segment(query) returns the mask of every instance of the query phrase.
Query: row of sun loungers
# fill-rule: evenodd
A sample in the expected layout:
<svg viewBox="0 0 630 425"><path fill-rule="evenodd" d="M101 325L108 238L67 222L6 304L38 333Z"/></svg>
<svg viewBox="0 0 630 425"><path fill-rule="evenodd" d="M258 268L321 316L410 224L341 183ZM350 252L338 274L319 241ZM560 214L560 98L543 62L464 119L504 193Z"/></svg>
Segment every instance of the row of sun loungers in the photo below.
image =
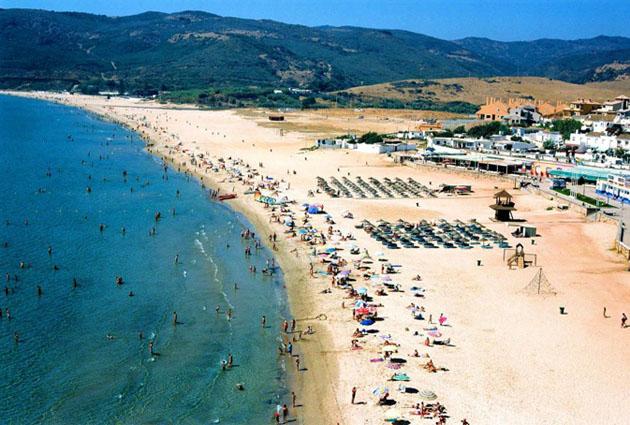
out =
<svg viewBox="0 0 630 425"><path fill-rule="evenodd" d="M411 248L422 248L471 249L477 246L484 249L501 248L510 248L509 244L504 236L474 221L464 223L458 220L451 223L445 220L440 220L436 223L431 223L424 220L416 224L412 224L400 219L393 224L383 220L378 220L377 225L365 220L360 224L356 225L365 231L373 238L382 243L388 249Z"/></svg>
<svg viewBox="0 0 630 425"><path fill-rule="evenodd" d="M332 176L328 181L321 177L317 177L317 182L318 188L333 197L360 198L410 198L435 197L434 191L410 177L405 181L398 177L392 179L385 177L382 181L370 176L367 181L361 177L356 177L354 181L345 176L340 179Z"/></svg>

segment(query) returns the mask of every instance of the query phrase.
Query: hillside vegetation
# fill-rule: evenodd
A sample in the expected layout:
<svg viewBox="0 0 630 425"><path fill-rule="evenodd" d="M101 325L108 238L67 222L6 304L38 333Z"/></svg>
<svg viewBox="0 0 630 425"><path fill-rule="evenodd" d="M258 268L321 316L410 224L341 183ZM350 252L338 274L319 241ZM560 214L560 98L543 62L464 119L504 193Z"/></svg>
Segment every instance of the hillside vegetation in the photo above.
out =
<svg viewBox="0 0 630 425"><path fill-rule="evenodd" d="M21 9L0 9L0 88L39 89L75 89L85 92L112 90L137 94L153 94L157 92L225 87L242 88L306 87L321 92L395 80L504 75L538 75L559 78L575 82L606 79L621 79L628 75L628 55L630 39L621 37L599 37L588 40L540 40L528 42L506 43L483 39L448 41L406 31L345 27L309 27L264 20L252 20L223 17L203 12L188 11L170 14L151 12L125 17L110 17L90 14Z"/></svg>

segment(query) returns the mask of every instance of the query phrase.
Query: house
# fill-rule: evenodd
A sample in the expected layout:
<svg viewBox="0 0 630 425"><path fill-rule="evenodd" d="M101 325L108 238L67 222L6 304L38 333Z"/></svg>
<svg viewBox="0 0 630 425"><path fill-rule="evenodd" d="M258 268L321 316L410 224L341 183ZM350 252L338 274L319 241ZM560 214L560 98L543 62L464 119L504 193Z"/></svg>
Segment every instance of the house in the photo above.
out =
<svg viewBox="0 0 630 425"><path fill-rule="evenodd" d="M424 121L420 121L416 126L416 130L420 131L421 132L423 136L425 136L429 133L432 133L439 132L443 131L443 126L441 122Z"/></svg>
<svg viewBox="0 0 630 425"><path fill-rule="evenodd" d="M516 99L510 99L506 102L496 98L486 98L486 103L480 107L476 114L478 120L493 121L501 120L504 116L509 114L511 108L515 108L522 105L523 101Z"/></svg>
<svg viewBox="0 0 630 425"><path fill-rule="evenodd" d="M593 101L590 99L587 100L583 99L579 99L570 103L570 105L562 111L562 117L571 117L575 116L586 115L601 107L602 105L601 103Z"/></svg>
<svg viewBox="0 0 630 425"><path fill-rule="evenodd" d="M557 132L540 131L532 133L528 133L522 136L523 140L528 142L533 143L540 147L542 147L545 142L550 141L554 143L556 147L560 145L564 142L563 141L561 133Z"/></svg>
<svg viewBox="0 0 630 425"><path fill-rule="evenodd" d="M316 142L316 146L321 149L338 149L345 148L345 140L341 139L318 139Z"/></svg>
<svg viewBox="0 0 630 425"><path fill-rule="evenodd" d="M596 112L607 113L615 113L621 111L625 111L630 109L630 97L625 96L621 95L610 101L604 102L601 107Z"/></svg>
<svg viewBox="0 0 630 425"><path fill-rule="evenodd" d="M508 114L501 118L509 124L514 125L520 125L529 126L533 124L541 122L542 116L536 110L535 106L527 104L529 105L524 105L513 108L511 108Z"/></svg>
<svg viewBox="0 0 630 425"><path fill-rule="evenodd" d="M536 104L536 108L539 114L544 118L551 118L556 117L561 115L563 110L569 106L563 103L557 101L555 105L551 103L546 101L541 101Z"/></svg>
<svg viewBox="0 0 630 425"><path fill-rule="evenodd" d="M395 136L399 139L407 139L405 140L414 139L421 139L424 135L424 133L420 131L398 131Z"/></svg>
<svg viewBox="0 0 630 425"><path fill-rule="evenodd" d="M592 132L588 133L572 133L569 141L566 142L567 146L574 146L581 147L595 151L602 152L619 148L626 150L630 150L630 135L625 133L618 136L600 132Z"/></svg>
<svg viewBox="0 0 630 425"><path fill-rule="evenodd" d="M579 121L583 124L583 128L589 129L594 132L606 132L608 128L612 126L616 118L616 114L604 113L594 113L583 116L575 117L575 119Z"/></svg>

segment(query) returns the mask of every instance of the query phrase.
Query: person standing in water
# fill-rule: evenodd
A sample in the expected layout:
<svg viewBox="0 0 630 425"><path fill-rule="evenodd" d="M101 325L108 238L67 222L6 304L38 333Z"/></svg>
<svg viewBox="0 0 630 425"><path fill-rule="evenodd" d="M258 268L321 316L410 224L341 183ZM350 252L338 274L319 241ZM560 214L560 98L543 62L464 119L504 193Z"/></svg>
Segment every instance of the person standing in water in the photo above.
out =
<svg viewBox="0 0 630 425"><path fill-rule="evenodd" d="M177 325L178 323L178 318L177 313L175 310L173 313L173 321L172 319L173 325Z"/></svg>
<svg viewBox="0 0 630 425"><path fill-rule="evenodd" d="M266 317L267 316L263 315L261 321L261 326L264 328L266 325Z"/></svg>

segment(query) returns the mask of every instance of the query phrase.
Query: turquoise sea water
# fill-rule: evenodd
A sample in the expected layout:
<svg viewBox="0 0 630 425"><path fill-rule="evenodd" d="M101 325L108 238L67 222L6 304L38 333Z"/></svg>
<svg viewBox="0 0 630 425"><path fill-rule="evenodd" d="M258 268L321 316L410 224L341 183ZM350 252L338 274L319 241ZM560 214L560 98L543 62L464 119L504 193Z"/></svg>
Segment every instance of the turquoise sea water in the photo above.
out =
<svg viewBox="0 0 630 425"><path fill-rule="evenodd" d="M198 182L172 170L164 171L160 160L142 151L144 145L132 132L73 108L39 101L0 96L0 245L0 270L2 277L0 300L0 420L1 424L212 423L218 419L223 424L268 423L277 402L286 402L284 367L276 353L279 326L288 313L281 274L271 277L250 274L248 268L253 262L260 271L272 253L262 249L246 260L241 232L248 224L243 218L209 197ZM222 372L219 363L232 352L237 367ZM148 340L153 339L156 356L149 355ZM261 329L260 316L267 315L268 328ZM245 384L245 392L234 389L239 381ZM174 310L181 324L171 324ZM228 307L235 312L231 321L226 316ZM122 276L125 284L115 285L116 276ZM156 225L154 217L157 211L163 216ZM80 285L73 289L73 277ZM13 320L5 316L8 307ZM155 225L156 235L148 235ZM17 331L20 343L13 341Z"/></svg>

